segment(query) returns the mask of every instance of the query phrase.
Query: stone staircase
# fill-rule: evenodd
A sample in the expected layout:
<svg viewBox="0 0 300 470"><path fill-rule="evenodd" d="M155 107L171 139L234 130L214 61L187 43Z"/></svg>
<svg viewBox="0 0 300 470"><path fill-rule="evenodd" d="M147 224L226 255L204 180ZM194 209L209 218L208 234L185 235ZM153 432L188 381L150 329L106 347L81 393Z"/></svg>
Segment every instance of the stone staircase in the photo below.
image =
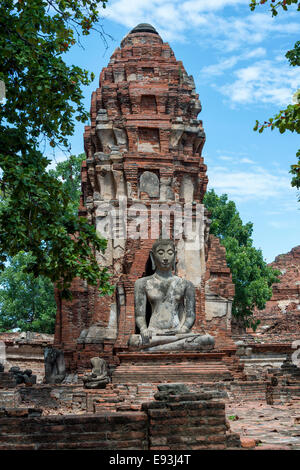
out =
<svg viewBox="0 0 300 470"><path fill-rule="evenodd" d="M197 357L185 358L178 360L170 355L164 357L152 358L152 360L144 360L143 357L135 358L126 357L124 361L121 357L121 364L112 372L112 384L118 384L125 383L129 384L140 383L161 383L172 382L197 383L207 381L213 381L232 380L232 375L227 366L221 359L215 358L211 358L207 355Z"/></svg>

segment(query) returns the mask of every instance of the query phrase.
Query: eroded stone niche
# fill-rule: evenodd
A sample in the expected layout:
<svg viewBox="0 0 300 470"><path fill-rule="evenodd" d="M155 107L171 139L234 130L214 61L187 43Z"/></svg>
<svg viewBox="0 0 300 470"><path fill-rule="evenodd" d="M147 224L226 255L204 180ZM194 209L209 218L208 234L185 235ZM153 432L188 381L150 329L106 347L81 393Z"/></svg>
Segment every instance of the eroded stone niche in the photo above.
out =
<svg viewBox="0 0 300 470"><path fill-rule="evenodd" d="M142 70L143 75L146 79L146 77L152 78L154 75L154 69L151 67L143 67Z"/></svg>
<svg viewBox="0 0 300 470"><path fill-rule="evenodd" d="M155 128L138 127L138 151L141 152L158 152L160 151L160 147L159 130Z"/></svg>
<svg viewBox="0 0 300 470"><path fill-rule="evenodd" d="M156 99L154 95L143 95L141 96L140 113L151 114L156 114L157 112L157 106Z"/></svg>
<svg viewBox="0 0 300 470"><path fill-rule="evenodd" d="M184 200L185 203L190 203L194 201L194 182L191 176L189 175L183 175L181 182L180 191L180 198Z"/></svg>
<svg viewBox="0 0 300 470"><path fill-rule="evenodd" d="M153 172L147 171L146 171L141 174L139 187L140 193L147 193L149 197L154 198L158 198L160 194L160 190L159 188L160 184L158 176Z"/></svg>

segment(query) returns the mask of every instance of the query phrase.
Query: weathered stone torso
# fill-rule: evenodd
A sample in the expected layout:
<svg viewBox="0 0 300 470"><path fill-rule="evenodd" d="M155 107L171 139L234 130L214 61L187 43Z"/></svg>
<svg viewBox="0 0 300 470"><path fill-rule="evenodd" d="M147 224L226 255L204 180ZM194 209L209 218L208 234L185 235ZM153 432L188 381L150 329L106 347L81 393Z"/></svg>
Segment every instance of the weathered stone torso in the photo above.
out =
<svg viewBox="0 0 300 470"><path fill-rule="evenodd" d="M184 304L184 296L188 282L187 281L176 276L163 281L154 274L154 275L141 280L144 285L145 291L152 308L152 315L150 320L149 327L161 332L166 332L166 330L177 330L180 326L180 320L182 319Z"/></svg>

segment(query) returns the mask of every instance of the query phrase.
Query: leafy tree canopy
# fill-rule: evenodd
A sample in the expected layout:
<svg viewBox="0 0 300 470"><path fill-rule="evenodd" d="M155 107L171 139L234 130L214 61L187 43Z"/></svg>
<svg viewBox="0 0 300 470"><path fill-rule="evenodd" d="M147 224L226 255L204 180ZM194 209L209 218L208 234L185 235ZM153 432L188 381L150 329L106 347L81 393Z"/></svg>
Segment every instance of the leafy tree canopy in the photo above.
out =
<svg viewBox="0 0 300 470"><path fill-rule="evenodd" d="M4 331L18 329L22 331L34 331L44 333L54 333L56 313L56 306L53 283L47 277L40 275L36 277L29 271L33 261L33 257L31 253L20 252L9 261L9 263L0 274L0 331ZM55 169L49 171L50 174L58 180L62 180L62 190L69 199L68 206L68 210L72 211L77 216L80 197L80 190L81 182L80 178L81 170L81 164L85 157L85 154L72 155L64 161L57 163Z"/></svg>
<svg viewBox="0 0 300 470"><path fill-rule="evenodd" d="M65 297L69 294L68 289L73 278L80 277L92 285L98 285L101 293L111 293L107 271L99 269L95 255L96 250L105 250L106 242L97 236L95 229L83 218L78 218L70 206L70 198L64 189L63 183L46 170L49 160L39 151L42 138L52 146L67 146L69 137L74 131L74 118L84 123L88 116L83 107L81 87L90 83L93 78L87 71L73 65L67 66L62 57L79 39L81 34L86 35L92 28L96 28L99 20L98 6L105 6L107 0L3 0L0 4L0 81L5 83L6 97L0 104L0 179L2 203L0 209L0 270L5 268L7 259L16 255L19 251L30 252L31 256L28 268L35 275L42 275L57 283Z"/></svg>
<svg viewBox="0 0 300 470"><path fill-rule="evenodd" d="M281 110L272 118L262 124L257 121L254 130L256 131L263 132L265 128L278 129L280 133L284 133L287 130L300 134L300 88L294 94L294 104L289 104L286 109ZM250 3L250 7L252 11L256 9L257 6L265 4L270 7L270 9L272 16L276 16L280 10L287 11L289 7L296 7L297 11L300 12L300 0L282 0L278 1L274 0L252 0ZM294 48L288 51L285 56L288 60L291 66L300 66L300 41L296 41ZM291 166L290 173L293 175L291 183L296 188L300 189L300 148L295 155L298 159L297 163Z"/></svg>
<svg viewBox="0 0 300 470"><path fill-rule="evenodd" d="M229 200L226 194L219 196L212 189L206 193L204 200L205 207L211 212L211 220L210 233L218 237L221 243L226 249L226 261L232 272L232 278L235 285L235 295L233 303L233 315L244 323L245 326L250 326L255 329L259 323L253 317L254 308L263 309L267 301L272 297L272 284L279 281L278 279L279 271L269 267L263 258L262 251L254 247L251 237L253 229L253 224L249 222L245 224L242 222L234 202Z"/></svg>

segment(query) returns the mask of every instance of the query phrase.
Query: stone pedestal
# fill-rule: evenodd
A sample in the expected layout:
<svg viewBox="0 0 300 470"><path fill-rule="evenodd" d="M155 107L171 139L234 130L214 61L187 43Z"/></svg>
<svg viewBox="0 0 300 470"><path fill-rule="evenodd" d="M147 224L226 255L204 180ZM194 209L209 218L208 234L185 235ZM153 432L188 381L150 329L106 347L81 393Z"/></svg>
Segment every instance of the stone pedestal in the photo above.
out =
<svg viewBox="0 0 300 470"><path fill-rule="evenodd" d="M112 383L147 383L172 382L189 383L214 382L226 380L232 380L233 376L229 370L227 365L223 360L226 353L157 353L133 352L131 353L119 353L117 356L120 363L114 370L112 374Z"/></svg>

